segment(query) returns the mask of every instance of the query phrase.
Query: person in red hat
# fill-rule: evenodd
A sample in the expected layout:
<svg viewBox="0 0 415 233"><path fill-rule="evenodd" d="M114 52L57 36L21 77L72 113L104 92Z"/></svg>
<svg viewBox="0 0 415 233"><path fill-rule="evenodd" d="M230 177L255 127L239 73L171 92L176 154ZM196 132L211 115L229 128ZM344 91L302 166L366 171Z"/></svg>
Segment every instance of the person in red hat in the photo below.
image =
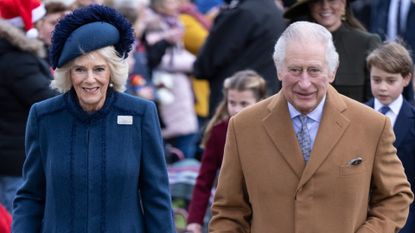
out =
<svg viewBox="0 0 415 233"><path fill-rule="evenodd" d="M12 219L10 214L0 203L0 233L10 233L11 231L11 227Z"/></svg>
<svg viewBox="0 0 415 233"><path fill-rule="evenodd" d="M26 122L29 110L32 104L39 101L55 95L55 91L48 87L52 78L47 64L42 58L46 53L42 43L35 38L37 33L33 28L33 22L42 17L44 13L44 8L40 1L36 0L0 0L0 71L1 75L0 90L0 194L0 201L10 212L16 190L21 183L22 167L24 159L24 139Z"/></svg>
<svg viewBox="0 0 415 233"><path fill-rule="evenodd" d="M38 33L33 24L35 22L42 18L45 15L46 11L44 6L40 0L2 0L0 4L0 17L4 19L16 27L21 28L25 31L27 36L33 38L37 37Z"/></svg>

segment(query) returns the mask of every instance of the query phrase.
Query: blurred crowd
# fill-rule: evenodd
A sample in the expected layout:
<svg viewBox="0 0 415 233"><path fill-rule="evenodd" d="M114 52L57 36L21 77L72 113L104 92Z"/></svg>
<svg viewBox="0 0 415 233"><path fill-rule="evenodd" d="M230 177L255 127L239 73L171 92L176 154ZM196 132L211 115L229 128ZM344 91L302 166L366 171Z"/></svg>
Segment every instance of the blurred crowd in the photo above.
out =
<svg viewBox="0 0 415 233"><path fill-rule="evenodd" d="M24 140L27 117L32 104L59 94L49 86L54 74L48 55L53 30L60 18L76 9L93 4L104 4L117 10L125 16L133 26L135 34L134 48L128 57L129 71L126 93L153 101L157 106L164 143L164 147L175 211L176 227L178 231L205 232L210 215L208 206L215 188L215 178L221 163L228 119L243 108L277 92L281 87L272 56L274 44L288 24L301 20L316 22L324 26L332 33L335 47L340 56L340 62L335 80L332 84L339 92L362 103L369 101L372 97L369 70L366 63L366 56L384 41L397 41L411 51L415 51L415 1L409 0L164 0L42 0L1 0L0 5L0 202L11 214L14 194L22 182L21 176L24 159ZM251 98L238 96L245 90L224 81L239 76L259 77L264 83L264 93ZM193 199L202 197L204 201L192 199L192 191L196 184L205 159L212 166L203 168L209 170L209 178L204 177L204 195L195 193ZM410 103L414 103L414 83L412 79L403 92L403 97ZM2 229L1 224L10 225L10 216L4 210L7 221L0 220L0 233L9 232L9 228ZM248 105L244 102L237 110L229 108L231 103L237 104L247 99ZM209 153L216 153L215 162L209 161ZM236 94L228 90L238 89ZM211 136L216 132L216 140ZM415 52L410 55L415 59Z"/></svg>

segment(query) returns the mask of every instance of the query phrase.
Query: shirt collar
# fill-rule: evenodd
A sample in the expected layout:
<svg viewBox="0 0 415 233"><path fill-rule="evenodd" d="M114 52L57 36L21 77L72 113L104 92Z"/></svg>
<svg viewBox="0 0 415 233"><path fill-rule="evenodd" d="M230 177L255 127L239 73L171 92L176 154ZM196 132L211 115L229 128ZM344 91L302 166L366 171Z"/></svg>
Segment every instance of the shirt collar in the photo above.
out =
<svg viewBox="0 0 415 233"><path fill-rule="evenodd" d="M313 111L307 114L307 117L317 122L320 122L323 112L324 105L326 98L326 94L317 106ZM291 119L293 119L299 115L301 115L301 114L291 103L287 101L288 105L288 109L291 117Z"/></svg>
<svg viewBox="0 0 415 233"><path fill-rule="evenodd" d="M393 113L397 115L398 114L403 103L403 97L401 94L400 96L388 105L390 109ZM377 111L379 111L382 106L383 108L383 105L379 100L375 98L374 101L374 109Z"/></svg>

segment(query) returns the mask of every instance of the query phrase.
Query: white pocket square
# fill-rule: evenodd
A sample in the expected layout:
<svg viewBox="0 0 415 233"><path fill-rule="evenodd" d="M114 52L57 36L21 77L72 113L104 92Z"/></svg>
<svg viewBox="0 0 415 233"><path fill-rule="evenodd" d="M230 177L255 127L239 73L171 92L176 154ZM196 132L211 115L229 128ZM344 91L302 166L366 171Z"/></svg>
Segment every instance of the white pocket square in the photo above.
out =
<svg viewBox="0 0 415 233"><path fill-rule="evenodd" d="M359 165L363 162L363 158L359 156L359 157L354 158L348 161L347 164L347 165L351 166L355 166Z"/></svg>

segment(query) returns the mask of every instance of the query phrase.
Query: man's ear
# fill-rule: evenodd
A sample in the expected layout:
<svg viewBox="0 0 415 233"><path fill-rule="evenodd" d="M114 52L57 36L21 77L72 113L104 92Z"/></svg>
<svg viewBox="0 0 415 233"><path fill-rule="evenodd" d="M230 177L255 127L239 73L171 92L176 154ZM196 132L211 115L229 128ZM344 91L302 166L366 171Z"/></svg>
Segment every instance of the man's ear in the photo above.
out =
<svg viewBox="0 0 415 233"><path fill-rule="evenodd" d="M334 82L338 67L338 64L334 71L330 73L328 78L329 80L328 79L329 83L330 83Z"/></svg>
<svg viewBox="0 0 415 233"><path fill-rule="evenodd" d="M283 69L282 66L281 68L276 70L277 72L276 71L277 75L277 79L280 81L282 81L282 74L281 69Z"/></svg>

